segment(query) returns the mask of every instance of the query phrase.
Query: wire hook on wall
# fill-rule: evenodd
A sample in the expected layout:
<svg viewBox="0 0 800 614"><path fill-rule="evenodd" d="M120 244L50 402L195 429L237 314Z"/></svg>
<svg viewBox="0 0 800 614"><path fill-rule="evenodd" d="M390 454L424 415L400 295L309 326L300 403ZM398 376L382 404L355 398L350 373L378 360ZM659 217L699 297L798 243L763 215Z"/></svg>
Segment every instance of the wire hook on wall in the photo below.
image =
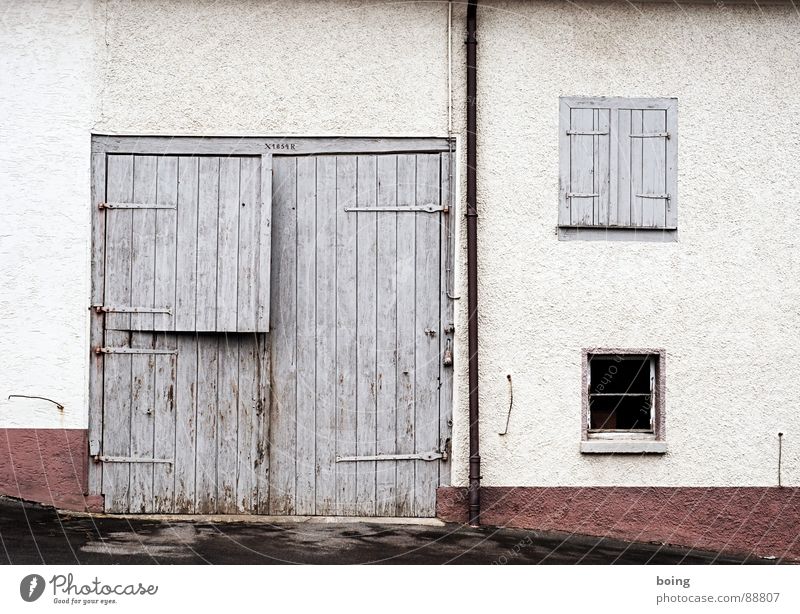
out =
<svg viewBox="0 0 800 614"><path fill-rule="evenodd" d="M56 405L56 406L59 411L63 411L65 409L63 405L54 400L44 397L38 396L15 394L7 396L9 400L13 398L19 398L38 399L48 401Z"/></svg>
<svg viewBox="0 0 800 614"><path fill-rule="evenodd" d="M508 385L509 391L509 400L510 398L509 406L505 428L503 432L497 433L501 436L505 436L508 432L511 413L513 406L513 389L512 378L511 374L507 374Z"/></svg>

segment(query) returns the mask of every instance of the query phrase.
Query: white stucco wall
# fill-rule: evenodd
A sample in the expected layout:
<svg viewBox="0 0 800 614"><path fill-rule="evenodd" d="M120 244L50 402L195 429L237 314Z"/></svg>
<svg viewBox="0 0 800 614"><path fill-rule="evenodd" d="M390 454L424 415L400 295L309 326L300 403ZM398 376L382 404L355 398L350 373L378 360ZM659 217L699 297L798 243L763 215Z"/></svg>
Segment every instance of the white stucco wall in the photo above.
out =
<svg viewBox="0 0 800 614"><path fill-rule="evenodd" d="M800 381L795 374L800 363L800 258L797 217L800 147L800 74L800 15L791 7L596 4L549 2L481 2L479 31L479 127L481 447L484 485L776 485L778 431L784 432L783 484L800 484ZM677 96L679 127L679 243L559 242L555 234L558 203L558 99L560 95ZM581 423L581 349L585 347L664 347L667 351L666 429L669 451L665 457L583 456L578 452ZM466 472L464 407L457 411L461 456L455 465L462 481ZM508 408L507 373L514 374L514 407L508 436L500 437Z"/></svg>
<svg viewBox="0 0 800 614"><path fill-rule="evenodd" d="M479 149L482 456L485 485L771 485L776 479L777 431L784 431L784 484L800 484L800 418L794 404L798 396L798 246L793 223L798 189L794 163L800 156L798 81L800 18L790 7L604 3L484 2L479 13ZM86 426L90 133L395 136L444 136L447 130L447 4L317 0L266 3L253 0L10 2L1 14L0 187L4 196L0 242L0 426ZM679 242L673 244L557 241L557 116L559 95L676 96L679 100ZM667 455L663 457L588 457L579 455L581 347L664 347L667 351ZM459 303L453 465L456 483L464 483L467 469L466 298ZM463 4L453 10L455 133L463 137ZM67 406L63 419L47 402L5 400L13 393L48 395ZM515 402L508 436L499 437L507 411L507 373L513 374ZM466 297L462 228L456 291Z"/></svg>
<svg viewBox="0 0 800 614"><path fill-rule="evenodd" d="M77 0L41 2L3 2L0 8L0 427L85 427L87 420L86 402L88 345L86 333L89 284L89 154L93 99L92 83L94 43L91 2ZM52 402L6 398L13 393L50 397L66 407L61 413Z"/></svg>

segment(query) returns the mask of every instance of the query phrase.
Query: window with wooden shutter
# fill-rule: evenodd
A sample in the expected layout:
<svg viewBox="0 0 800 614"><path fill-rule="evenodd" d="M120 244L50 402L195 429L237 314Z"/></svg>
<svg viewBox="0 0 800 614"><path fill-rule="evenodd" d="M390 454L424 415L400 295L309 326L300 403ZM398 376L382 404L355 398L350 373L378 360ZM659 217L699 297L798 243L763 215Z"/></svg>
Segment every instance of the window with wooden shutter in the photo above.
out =
<svg viewBox="0 0 800 614"><path fill-rule="evenodd" d="M580 236L581 230L658 230L674 233L677 228L677 100L673 98L654 98L650 99L562 97L560 103L560 192L559 225L563 233L571 230L574 236Z"/></svg>

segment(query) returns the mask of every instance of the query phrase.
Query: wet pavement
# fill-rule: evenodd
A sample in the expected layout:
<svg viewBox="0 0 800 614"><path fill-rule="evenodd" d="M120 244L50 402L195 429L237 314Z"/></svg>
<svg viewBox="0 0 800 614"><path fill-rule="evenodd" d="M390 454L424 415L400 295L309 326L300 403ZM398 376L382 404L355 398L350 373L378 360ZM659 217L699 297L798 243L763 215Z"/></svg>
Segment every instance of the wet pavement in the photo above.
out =
<svg viewBox="0 0 800 614"><path fill-rule="evenodd" d="M752 557L744 558L653 544L630 543L603 538L547 533L527 530L484 527L477 529L434 521L423 524L402 524L373 521L323 521L315 519L292 521L257 518L234 522L220 522L209 518L167 519L76 515L0 496L0 563L27 564L367 564L731 564L775 562Z"/></svg>

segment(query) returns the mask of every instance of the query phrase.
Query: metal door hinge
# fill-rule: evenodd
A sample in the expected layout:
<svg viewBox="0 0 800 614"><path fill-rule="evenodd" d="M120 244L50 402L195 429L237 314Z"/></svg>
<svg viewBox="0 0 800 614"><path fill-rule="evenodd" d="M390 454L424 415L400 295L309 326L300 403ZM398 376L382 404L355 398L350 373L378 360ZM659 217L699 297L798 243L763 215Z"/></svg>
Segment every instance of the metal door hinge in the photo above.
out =
<svg viewBox="0 0 800 614"><path fill-rule="evenodd" d="M427 205L413 206L387 206L365 207L345 207L344 212L363 212L367 213L388 212L421 212L425 213L448 212L449 208L446 206L439 206L432 204Z"/></svg>
<svg viewBox="0 0 800 614"><path fill-rule="evenodd" d="M376 455L354 456L336 456L336 462L382 461L411 460L431 461L440 460L446 460L447 456L446 453L439 451L430 451L421 453L409 454L386 454Z"/></svg>
<svg viewBox="0 0 800 614"><path fill-rule="evenodd" d="M173 205L153 204L147 203L136 203L114 202L101 202L97 204L100 210L111 209L150 209L171 210L175 210L177 207Z"/></svg>
<svg viewBox="0 0 800 614"><path fill-rule="evenodd" d="M631 134L629 138L663 138L670 139L670 132L655 132L653 133L641 133Z"/></svg>
<svg viewBox="0 0 800 614"><path fill-rule="evenodd" d="M634 195L639 198L654 199L670 199L670 194L644 193L638 193Z"/></svg>
<svg viewBox="0 0 800 614"><path fill-rule="evenodd" d="M570 192L566 194L567 198L592 198L599 197L599 193L576 193Z"/></svg>
<svg viewBox="0 0 800 614"><path fill-rule="evenodd" d="M575 130L567 130L566 134L569 135L608 135L609 133L608 131L600 130L587 130L583 131Z"/></svg>
<svg viewBox="0 0 800 614"><path fill-rule="evenodd" d="M95 304L90 307L98 313L130 313L135 314L139 313L152 314L167 314L172 315L172 311L171 308L165 307L155 307L151 308L147 307L117 306L108 306L100 304Z"/></svg>
<svg viewBox="0 0 800 614"><path fill-rule="evenodd" d="M95 455L93 458L95 462L124 463L153 463L174 464L173 459L145 458L133 457L109 456Z"/></svg>
<svg viewBox="0 0 800 614"><path fill-rule="evenodd" d="M96 347L94 351L97 354L146 354L169 355L177 355L178 353L177 349L162 349L140 348L116 347Z"/></svg>

